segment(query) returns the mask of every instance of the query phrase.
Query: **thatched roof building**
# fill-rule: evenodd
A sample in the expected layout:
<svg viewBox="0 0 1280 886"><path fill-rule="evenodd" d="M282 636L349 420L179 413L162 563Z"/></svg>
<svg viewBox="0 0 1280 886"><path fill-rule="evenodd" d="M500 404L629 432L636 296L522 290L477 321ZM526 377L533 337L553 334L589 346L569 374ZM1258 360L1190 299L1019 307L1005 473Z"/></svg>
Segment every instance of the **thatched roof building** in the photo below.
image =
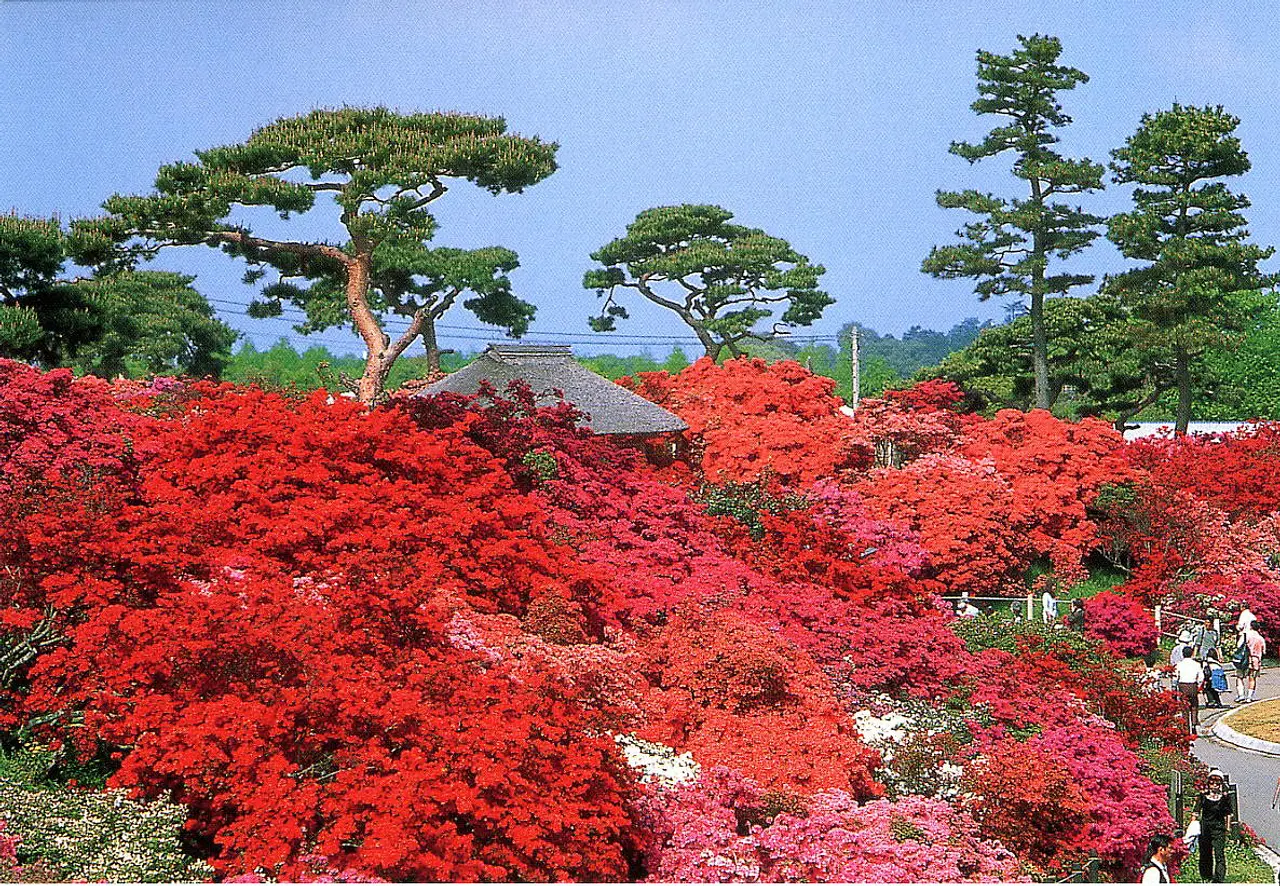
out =
<svg viewBox="0 0 1280 886"><path fill-rule="evenodd" d="M478 359L467 366L421 389L417 396L449 392L465 395L478 394L481 382L489 382L501 395L512 380L523 379L532 389L539 405L553 405L561 400L554 392L562 392L564 399L586 415L580 423L600 435L650 436L685 431L688 425L678 416L594 373L575 361L570 346L491 344Z"/></svg>

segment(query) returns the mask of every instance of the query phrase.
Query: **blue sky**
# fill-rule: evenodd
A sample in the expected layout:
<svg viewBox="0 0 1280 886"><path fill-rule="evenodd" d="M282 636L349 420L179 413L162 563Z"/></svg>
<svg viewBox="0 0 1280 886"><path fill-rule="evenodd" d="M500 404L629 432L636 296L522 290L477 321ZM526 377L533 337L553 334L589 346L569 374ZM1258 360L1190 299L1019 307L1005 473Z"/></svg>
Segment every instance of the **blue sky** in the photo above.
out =
<svg viewBox="0 0 1280 886"><path fill-rule="evenodd" d="M0 210L69 217L94 213L106 195L149 190L158 166L214 145L240 141L258 124L318 107L357 103L504 115L513 130L560 142L558 173L523 194L495 197L460 186L438 203L442 244L509 246L522 256L515 286L540 308L530 338L568 332L583 334L596 297L579 285L590 251L617 235L642 208L680 202L719 203L745 223L782 237L829 270L823 284L838 301L810 331L828 335L850 319L896 334L915 324L943 329L968 316L1001 317L1002 302L979 303L965 282L932 281L918 270L931 244L947 242L964 215L935 208L935 189L974 186L1009 194L1016 185L1002 159L971 166L946 152L951 139L979 137L987 125L973 114L975 49L1010 50L1018 33L1051 33L1063 39L1065 62L1087 71L1092 80L1063 98L1076 122L1064 132L1063 152L1101 159L1133 131L1141 114L1173 104L1221 104L1243 119L1239 131L1255 169L1235 186L1252 196L1251 225L1256 241L1280 244L1280 115L1274 92L1280 80L1280 4L1176 2L717 3L697 2L303 2L160 0L30 0L0 3L0 63L7 75L0 96ZM166 252L154 266L194 273L229 321L265 344L290 331L288 323L251 321L236 312L253 294L238 281L244 267L208 249ZM655 308L638 308L619 331L634 336L687 336L679 321ZM1101 273L1124 265L1106 245L1089 252L1078 265ZM1101 214L1126 207L1128 192L1114 187L1084 203ZM583 350L635 351L632 341L603 339ZM480 324L458 307L444 322L472 328ZM330 231L317 213L299 223L316 232ZM337 344L356 341L336 329L317 338ZM444 342L466 348L480 342L445 336Z"/></svg>

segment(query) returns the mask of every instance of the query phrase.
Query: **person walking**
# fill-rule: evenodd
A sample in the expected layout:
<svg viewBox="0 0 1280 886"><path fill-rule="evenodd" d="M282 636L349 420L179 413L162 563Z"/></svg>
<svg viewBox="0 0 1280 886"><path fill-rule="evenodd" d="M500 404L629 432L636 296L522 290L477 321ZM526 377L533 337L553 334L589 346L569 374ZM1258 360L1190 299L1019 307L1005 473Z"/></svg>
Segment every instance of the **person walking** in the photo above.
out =
<svg viewBox="0 0 1280 886"><path fill-rule="evenodd" d="M1256 692L1257 680L1261 670L1263 657L1266 651L1266 641L1259 631L1260 623L1255 617L1244 634L1243 641L1248 650L1248 664L1246 674L1246 687L1247 695L1244 701L1249 702L1256 700Z"/></svg>
<svg viewBox="0 0 1280 886"><path fill-rule="evenodd" d="M1147 850L1147 860L1142 873L1140 881L1143 886L1171 882L1168 872L1167 866L1170 859L1172 839L1166 834L1157 834L1150 839Z"/></svg>
<svg viewBox="0 0 1280 886"><path fill-rule="evenodd" d="M1042 616L1044 624L1051 625L1057 621L1058 611L1058 601L1054 596L1051 589L1047 587L1043 593L1042 598Z"/></svg>
<svg viewBox="0 0 1280 886"><path fill-rule="evenodd" d="M1238 618L1236 628L1237 634L1242 635L1249 629L1256 620L1256 616L1246 604Z"/></svg>
<svg viewBox="0 0 1280 886"><path fill-rule="evenodd" d="M1210 626L1206 627L1201 634L1199 646L1201 660L1205 660L1211 650L1215 651L1219 660L1221 659L1220 645L1221 641L1221 627L1220 620L1215 618Z"/></svg>
<svg viewBox="0 0 1280 886"><path fill-rule="evenodd" d="M1205 672L1205 677L1203 687L1206 699L1206 706L1217 709L1225 706L1222 702L1220 693L1228 690L1228 685L1226 673L1219 659L1217 649L1210 647L1203 657L1202 665Z"/></svg>
<svg viewBox="0 0 1280 886"><path fill-rule="evenodd" d="M1183 656L1174 669L1178 690L1186 702L1188 710L1188 727L1191 735L1196 736L1199 723L1199 692L1204 679L1204 671L1200 663L1195 657L1194 649L1187 645L1183 650Z"/></svg>
<svg viewBox="0 0 1280 886"><path fill-rule="evenodd" d="M1227 871L1225 853L1226 840L1236 811L1231 796L1227 793L1225 773L1215 768L1209 774L1206 790L1199 794L1194 813L1200 824L1199 849L1199 870L1201 882L1226 883Z"/></svg>

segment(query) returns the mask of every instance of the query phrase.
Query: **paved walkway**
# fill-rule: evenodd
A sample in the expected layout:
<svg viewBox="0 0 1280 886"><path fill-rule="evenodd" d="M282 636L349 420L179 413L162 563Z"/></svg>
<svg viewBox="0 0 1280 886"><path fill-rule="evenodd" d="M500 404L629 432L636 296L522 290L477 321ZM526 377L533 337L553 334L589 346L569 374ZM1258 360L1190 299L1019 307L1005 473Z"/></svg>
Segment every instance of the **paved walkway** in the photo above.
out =
<svg viewBox="0 0 1280 886"><path fill-rule="evenodd" d="M1222 769L1238 787L1241 819L1248 824L1274 849L1280 850L1280 810L1272 810L1271 804L1280 774L1280 757L1248 751L1225 744L1209 736L1201 736L1195 740L1192 751L1204 764ZM1257 695L1259 699L1280 697L1280 668L1266 668L1259 679ZM1202 724L1210 724L1226 711L1211 711L1214 717L1205 717L1206 710L1202 708Z"/></svg>

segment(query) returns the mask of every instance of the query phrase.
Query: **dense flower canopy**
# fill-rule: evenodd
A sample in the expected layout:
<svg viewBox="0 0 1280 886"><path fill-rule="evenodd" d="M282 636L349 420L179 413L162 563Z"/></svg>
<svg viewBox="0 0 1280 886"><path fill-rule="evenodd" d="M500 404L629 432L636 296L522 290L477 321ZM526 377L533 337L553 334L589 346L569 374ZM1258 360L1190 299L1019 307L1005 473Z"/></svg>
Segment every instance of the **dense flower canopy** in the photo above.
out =
<svg viewBox="0 0 1280 886"><path fill-rule="evenodd" d="M1167 477L1101 423L1066 423L1042 412L963 415L953 389L935 384L843 412L829 385L795 364L739 360L644 376L633 386L687 421L686 459L657 468L638 450L577 430L572 407L538 408L529 389L403 400L373 410L349 401L208 384L114 385L0 362L0 641L6 653L0 710L8 734L105 772L110 786L186 805L185 849L227 877L442 879L1008 880L1065 871L1093 853L1115 877L1131 877L1147 837L1171 827L1160 778L1188 747L1174 698L1150 684L1130 657L1150 649L1149 602L1177 593L1215 607L1246 598L1265 621L1280 592L1266 565L1271 516L1200 492L1196 471ZM957 621L947 595L1026 597L1034 573L1070 585L1107 556L1134 577L1090 604L1087 635L987 616ZM1186 580L1183 540L1216 570ZM1249 543L1233 555L1210 537L1222 525ZM1178 510L1164 502L1170 488L1195 506Z"/></svg>

